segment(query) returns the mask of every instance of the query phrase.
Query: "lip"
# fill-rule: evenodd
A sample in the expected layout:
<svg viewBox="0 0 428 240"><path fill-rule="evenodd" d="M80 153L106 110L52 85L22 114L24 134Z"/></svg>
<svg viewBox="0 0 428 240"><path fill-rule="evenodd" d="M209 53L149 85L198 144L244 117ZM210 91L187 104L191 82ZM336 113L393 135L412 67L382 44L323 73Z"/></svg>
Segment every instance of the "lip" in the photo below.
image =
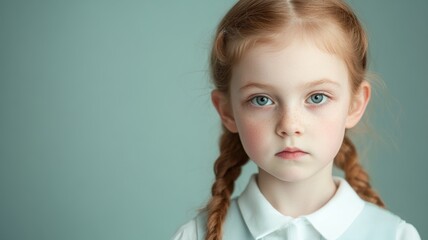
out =
<svg viewBox="0 0 428 240"><path fill-rule="evenodd" d="M307 152L305 152L299 149L300 148L291 147L287 147L282 151L277 153L276 156L277 156L284 159L289 160L296 160L303 157L303 156L307 155Z"/></svg>

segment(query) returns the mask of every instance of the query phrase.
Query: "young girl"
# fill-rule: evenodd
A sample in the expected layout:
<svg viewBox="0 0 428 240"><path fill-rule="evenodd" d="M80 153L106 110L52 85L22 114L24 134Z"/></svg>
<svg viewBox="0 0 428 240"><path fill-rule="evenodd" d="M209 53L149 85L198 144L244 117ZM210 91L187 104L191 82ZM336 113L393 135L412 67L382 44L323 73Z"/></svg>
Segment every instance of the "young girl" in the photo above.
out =
<svg viewBox="0 0 428 240"><path fill-rule="evenodd" d="M218 26L211 55L211 70L216 89L211 92L212 101L222 121L223 131L220 141L220 155L214 165L216 179L212 187L212 197L206 208L193 219L178 230L173 239L223 239L227 240L254 239L381 239L420 239L418 232L414 227L386 209L380 197L371 187L367 173L359 163L356 150L348 135L348 130L357 125L364 113L371 94L371 86L367 78L367 53L368 45L365 31L348 5L339 0L240 0L231 8ZM240 174L241 168L250 159L257 164L259 172L251 177L247 187L239 197L231 199L235 181ZM345 178L332 175L333 164L344 171Z"/></svg>

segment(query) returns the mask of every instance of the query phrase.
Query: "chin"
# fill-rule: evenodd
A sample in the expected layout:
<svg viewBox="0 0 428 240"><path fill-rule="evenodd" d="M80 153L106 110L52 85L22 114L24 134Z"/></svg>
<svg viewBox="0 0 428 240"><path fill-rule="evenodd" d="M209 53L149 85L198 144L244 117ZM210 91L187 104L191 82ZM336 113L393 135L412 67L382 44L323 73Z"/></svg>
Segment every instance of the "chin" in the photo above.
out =
<svg viewBox="0 0 428 240"><path fill-rule="evenodd" d="M280 181L292 183L293 182L298 182L306 179L311 176L308 176L308 173L304 173L300 171L287 171L285 172L274 172L270 173L268 172L266 173L277 180L281 180Z"/></svg>

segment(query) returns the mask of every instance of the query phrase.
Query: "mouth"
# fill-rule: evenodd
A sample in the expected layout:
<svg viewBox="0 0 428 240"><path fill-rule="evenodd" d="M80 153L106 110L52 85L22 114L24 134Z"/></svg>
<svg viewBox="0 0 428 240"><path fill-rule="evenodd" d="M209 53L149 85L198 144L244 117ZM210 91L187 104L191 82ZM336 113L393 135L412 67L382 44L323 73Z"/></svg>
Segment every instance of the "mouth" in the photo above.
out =
<svg viewBox="0 0 428 240"><path fill-rule="evenodd" d="M276 154L275 155L283 159L288 160L295 160L300 158L308 154L308 153L301 150L297 148L291 148L287 147L287 148L280 152L279 152Z"/></svg>

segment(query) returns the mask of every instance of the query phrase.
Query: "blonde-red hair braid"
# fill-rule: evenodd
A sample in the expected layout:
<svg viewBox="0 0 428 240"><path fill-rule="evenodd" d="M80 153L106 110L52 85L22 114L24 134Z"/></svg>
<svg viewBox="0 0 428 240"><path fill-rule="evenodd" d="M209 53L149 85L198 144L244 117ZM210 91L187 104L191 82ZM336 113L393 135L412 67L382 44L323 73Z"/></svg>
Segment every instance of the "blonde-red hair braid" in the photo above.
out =
<svg viewBox="0 0 428 240"><path fill-rule="evenodd" d="M222 237L222 226L230 203L230 199L234 189L235 180L239 177L243 165L247 163L249 159L243 148L238 134L232 133L223 127L223 133L220 139L220 155L217 159L214 166L215 177L215 181L212 186L212 197L207 206L208 213L207 224L206 240L220 240Z"/></svg>
<svg viewBox="0 0 428 240"><path fill-rule="evenodd" d="M367 201L375 204L385 209L385 205L378 194L373 190L369 181L369 177L367 173L359 162L356 149L354 145L350 139L346 135L338 154L335 158L334 162L336 166L343 170L345 174L345 178L361 198Z"/></svg>

